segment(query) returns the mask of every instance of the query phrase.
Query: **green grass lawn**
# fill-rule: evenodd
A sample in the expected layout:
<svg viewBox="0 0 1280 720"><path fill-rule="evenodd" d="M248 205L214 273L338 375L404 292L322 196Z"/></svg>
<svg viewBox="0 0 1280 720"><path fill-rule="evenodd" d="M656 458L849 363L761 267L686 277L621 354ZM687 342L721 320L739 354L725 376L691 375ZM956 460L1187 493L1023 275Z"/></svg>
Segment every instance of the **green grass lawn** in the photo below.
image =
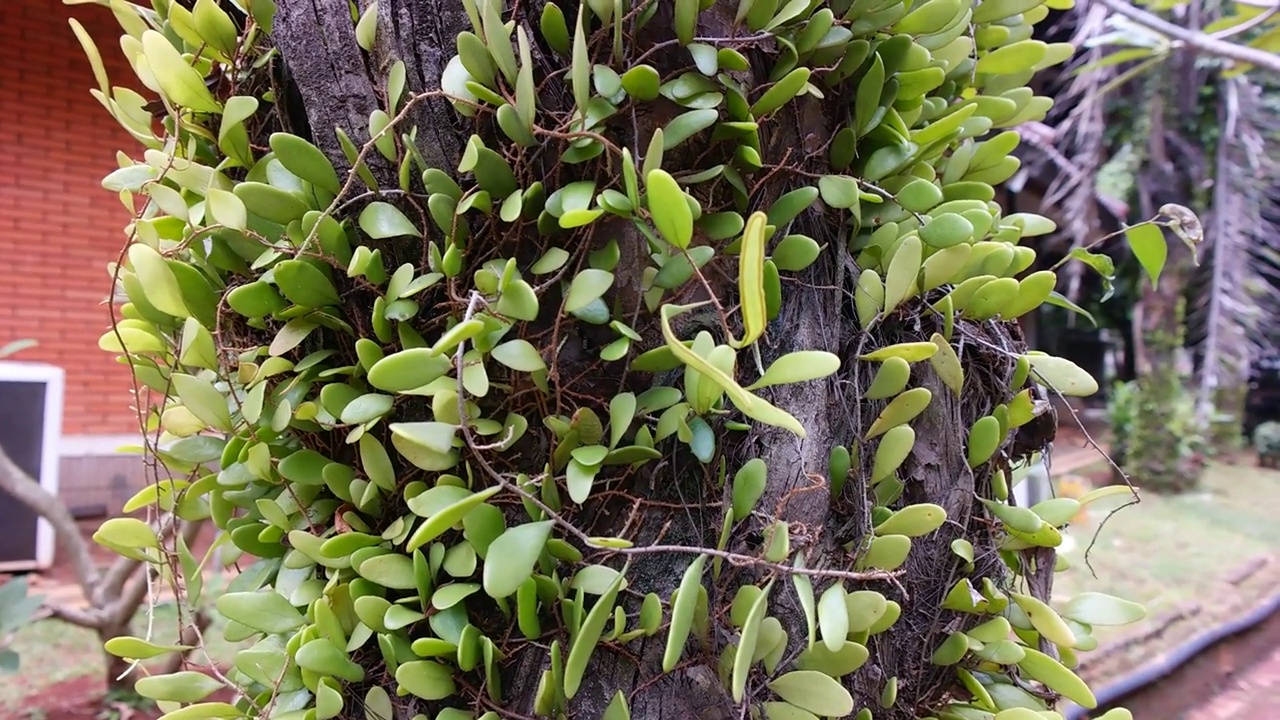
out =
<svg viewBox="0 0 1280 720"><path fill-rule="evenodd" d="M1105 499L1090 506L1087 521L1070 529L1077 545L1064 555L1071 561L1072 569L1058 576L1057 586L1065 596L1086 589L1118 595L1146 604L1153 615L1190 598L1197 598L1223 583L1251 559L1280 553L1280 472L1238 466L1210 465L1205 475L1201 492L1166 497L1143 491L1141 503L1122 509L1098 532L1099 526L1109 511L1124 503L1125 498ZM1096 533L1096 542L1088 558L1097 575L1093 578L1085 564L1085 552Z"/></svg>
<svg viewBox="0 0 1280 720"><path fill-rule="evenodd" d="M1141 503L1121 510L1097 531L1109 511L1122 504L1125 498L1109 499L1090 505L1088 519L1069 530L1076 546L1063 553L1073 567L1057 576L1054 599L1064 600L1083 590L1104 592L1144 604L1149 619L1128 627L1098 629L1099 650L1081 657L1086 666L1122 638L1150 635L1116 658L1096 662L1091 673L1102 679L1131 668L1133 663L1149 660L1215 625L1242 614L1276 590L1280 561L1264 565L1252 578L1236 582L1243 568L1264 558L1280 559L1280 473L1252 466L1209 465L1199 492L1167 497L1143 491ZM1170 624L1164 632L1152 634L1156 623L1194 607L1194 614ZM1096 542L1089 556L1095 577L1085 565L1085 551L1096 534Z"/></svg>

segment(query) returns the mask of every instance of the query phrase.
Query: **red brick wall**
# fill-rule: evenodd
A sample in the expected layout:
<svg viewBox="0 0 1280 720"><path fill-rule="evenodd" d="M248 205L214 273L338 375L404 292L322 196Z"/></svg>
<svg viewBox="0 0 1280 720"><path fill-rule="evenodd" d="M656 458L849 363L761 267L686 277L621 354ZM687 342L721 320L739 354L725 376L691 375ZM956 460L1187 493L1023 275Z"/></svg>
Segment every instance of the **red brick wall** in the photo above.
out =
<svg viewBox="0 0 1280 720"><path fill-rule="evenodd" d="M0 23L0 346L12 339L34 338L40 345L13 358L59 364L66 371L64 434L121 434L136 431L127 369L97 347L97 339L109 326L109 310L103 303L111 286L106 264L115 260L125 239L122 230L130 217L115 195L101 188L100 179L115 167L114 154L119 149L136 156L138 146L88 93L96 85L89 65L67 22L74 15L95 39L113 85L139 86L119 48L119 27L108 10L94 5L65 6L57 0L10 0Z"/></svg>

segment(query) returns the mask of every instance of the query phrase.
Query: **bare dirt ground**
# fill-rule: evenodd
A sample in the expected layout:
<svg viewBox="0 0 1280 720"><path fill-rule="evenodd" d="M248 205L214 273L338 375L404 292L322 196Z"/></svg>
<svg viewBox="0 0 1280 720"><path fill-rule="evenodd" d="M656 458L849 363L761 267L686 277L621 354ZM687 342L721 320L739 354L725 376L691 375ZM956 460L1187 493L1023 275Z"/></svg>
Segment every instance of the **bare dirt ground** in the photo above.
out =
<svg viewBox="0 0 1280 720"><path fill-rule="evenodd" d="M111 712L120 720L154 720L161 715L155 708L139 709L124 703L112 703L104 700L105 684L101 678L90 676L81 676L45 688L40 695L15 704L10 710L17 712L15 720L95 720Z"/></svg>
<svg viewBox="0 0 1280 720"><path fill-rule="evenodd" d="M1280 704L1280 648L1276 648L1259 663L1232 676L1221 693L1208 702L1193 709L1187 714L1187 720L1234 720L1238 718L1261 718L1274 717Z"/></svg>

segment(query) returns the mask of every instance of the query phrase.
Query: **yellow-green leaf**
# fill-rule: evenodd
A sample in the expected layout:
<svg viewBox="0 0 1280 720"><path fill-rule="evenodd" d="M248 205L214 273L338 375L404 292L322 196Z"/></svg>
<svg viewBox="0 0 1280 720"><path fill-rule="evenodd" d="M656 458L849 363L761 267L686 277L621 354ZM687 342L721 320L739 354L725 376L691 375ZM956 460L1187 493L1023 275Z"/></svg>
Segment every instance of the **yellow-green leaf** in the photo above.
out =
<svg viewBox="0 0 1280 720"><path fill-rule="evenodd" d="M198 702L223 687L221 681L204 673L193 671L183 671L162 675L155 675L139 678L134 686L134 690L141 696L155 700L182 703L191 703Z"/></svg>
<svg viewBox="0 0 1280 720"><path fill-rule="evenodd" d="M854 706L852 695L838 681L820 672L808 670L798 670L787 673L768 684L769 688L785 701L820 716L843 717L852 713Z"/></svg>
<svg viewBox="0 0 1280 720"><path fill-rule="evenodd" d="M686 570L679 585L672 605L671 618L663 660L663 673L669 673L679 661L692 626L697 603L698 591L701 585L702 574L707 555L698 555Z"/></svg>
<svg viewBox="0 0 1280 720"><path fill-rule="evenodd" d="M204 79L182 56L165 35L153 30L148 30L142 34L141 42L147 63L166 98L176 104L198 112L218 112L221 108L206 85Z"/></svg>
<svg viewBox="0 0 1280 720"><path fill-rule="evenodd" d="M233 428L226 397L214 387L212 383L206 379L175 372L171 377L172 383L182 404L193 414L207 425L216 429L228 432Z"/></svg>
<svg viewBox="0 0 1280 720"><path fill-rule="evenodd" d="M751 344L764 333L767 323L767 313L764 283L764 272L767 216L758 210L748 218L743 234L739 258L739 290L743 327L742 347Z"/></svg>
<svg viewBox="0 0 1280 720"><path fill-rule="evenodd" d="M571 86L576 106L583 117L587 117L591 91L590 75L591 71L591 65L586 36L587 32L585 15L587 3L583 2L579 6L577 21L575 28L570 66L570 76Z"/></svg>
<svg viewBox="0 0 1280 720"><path fill-rule="evenodd" d="M686 249L692 239L693 229L693 218L684 193L674 178L664 170L652 169L646 176L646 187L648 198L648 207L655 225L664 238L672 244L681 249Z"/></svg>
<svg viewBox="0 0 1280 720"><path fill-rule="evenodd" d="M830 376L839 370L841 363L837 355L823 351L796 351L785 355L774 361L760 378L747 389L752 389L782 384L798 383Z"/></svg>
<svg viewBox="0 0 1280 720"><path fill-rule="evenodd" d="M1130 624L1143 619L1147 614L1142 605L1120 598L1096 592L1085 592L1075 596L1063 608L1062 615L1075 621L1093 626L1109 626Z"/></svg>
<svg viewBox="0 0 1280 720"><path fill-rule="evenodd" d="M182 293L176 277L165 259L154 249L142 243L135 243L129 246L128 255L130 263L146 294L147 301L159 311L177 317L185 318L191 315L183 299Z"/></svg>
<svg viewBox="0 0 1280 720"><path fill-rule="evenodd" d="M938 346L932 342L906 342L888 346L863 355L859 359L871 362L882 362L891 358L900 358L909 362L916 362L931 358L938 350Z"/></svg>
<svg viewBox="0 0 1280 720"><path fill-rule="evenodd" d="M1154 224L1147 223L1125 229L1126 239L1132 251L1150 278L1153 288L1157 287L1159 279L1167 258L1167 244L1162 229Z"/></svg>
<svg viewBox="0 0 1280 720"><path fill-rule="evenodd" d="M1033 373L1038 379L1064 395L1083 397L1095 394L1099 388L1096 380L1086 371L1067 359L1046 355L1028 355Z"/></svg>
<svg viewBox="0 0 1280 720"><path fill-rule="evenodd" d="M524 581L532 574L534 563L541 554L551 529L552 521L542 521L515 526L505 531L489 545L483 569L483 585L486 593L495 598L505 598L516 592Z"/></svg>

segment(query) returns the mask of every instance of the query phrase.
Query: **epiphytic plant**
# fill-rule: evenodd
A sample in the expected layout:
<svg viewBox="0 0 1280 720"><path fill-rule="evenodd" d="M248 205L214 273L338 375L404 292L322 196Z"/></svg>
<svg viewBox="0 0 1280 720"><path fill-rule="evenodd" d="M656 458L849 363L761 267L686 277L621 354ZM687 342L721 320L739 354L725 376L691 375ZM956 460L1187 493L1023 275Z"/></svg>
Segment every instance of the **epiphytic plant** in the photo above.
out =
<svg viewBox="0 0 1280 720"><path fill-rule="evenodd" d="M1044 217L1002 213L992 189L1018 170L1016 126L1049 108L1026 81L1072 51L1031 39L1031 27L1062 1L815 0L521 2L430 0L325 4L156 0L153 10L119 6L125 54L164 107L158 133L142 96L109 85L90 41L102 102L147 149L104 181L130 205L144 199L115 275L128 300L102 346L123 356L153 398L144 415L167 473L150 488L153 512L211 518L224 533L223 551L256 557L217 601L231 639L252 641L226 673L146 676L136 686L183 718L652 718L665 717L1052 718L1060 695L1090 707L1094 696L1071 668L1096 626L1137 621L1141 607L1094 593L1049 606L1060 528L1096 495L1016 508L1008 488L1055 428L1047 392L1089 395L1098 385L1073 363L1026 349L1014 319L1060 297L1026 241L1054 229ZM157 565L193 601L204 561L135 521L99 534L99 542ZM136 658L171 650L131 637L112 650ZM233 704L204 700L224 683L242 692Z"/></svg>

